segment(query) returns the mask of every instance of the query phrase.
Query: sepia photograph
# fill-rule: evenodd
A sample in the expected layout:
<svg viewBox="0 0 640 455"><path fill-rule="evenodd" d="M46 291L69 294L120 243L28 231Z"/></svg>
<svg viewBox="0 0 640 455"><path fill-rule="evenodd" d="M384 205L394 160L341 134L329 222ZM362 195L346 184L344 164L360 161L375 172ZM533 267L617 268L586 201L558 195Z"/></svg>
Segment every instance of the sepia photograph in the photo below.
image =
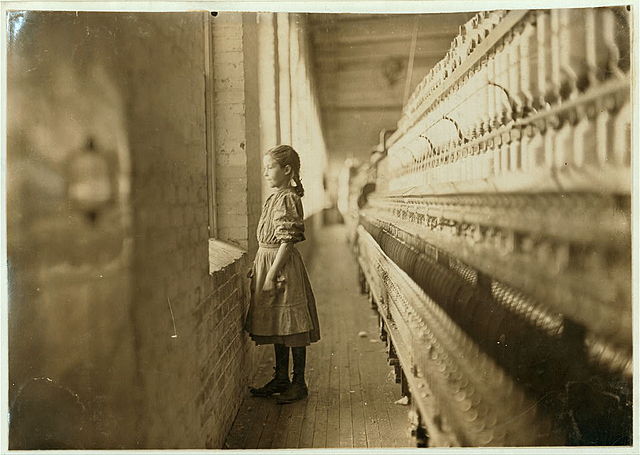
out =
<svg viewBox="0 0 640 455"><path fill-rule="evenodd" d="M355 1L344 12L330 2L176 2L162 6L88 2L3 3L1 205L2 238L0 394L0 452L63 451L240 451L392 449L406 453L450 453L452 447L496 453L634 453L638 450L637 315L637 193L637 2L544 2L534 7L506 2L403 2L404 9Z"/></svg>

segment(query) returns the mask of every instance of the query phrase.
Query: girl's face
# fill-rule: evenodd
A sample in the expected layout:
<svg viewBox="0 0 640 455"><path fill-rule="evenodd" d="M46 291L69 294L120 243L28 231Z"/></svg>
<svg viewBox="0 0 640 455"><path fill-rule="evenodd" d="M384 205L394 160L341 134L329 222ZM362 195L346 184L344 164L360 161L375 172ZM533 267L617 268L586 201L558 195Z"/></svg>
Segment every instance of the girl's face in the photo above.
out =
<svg viewBox="0 0 640 455"><path fill-rule="evenodd" d="M264 172L263 173L264 177L271 187L276 188L283 188L288 186L291 178L291 166L287 165L282 168L279 163L270 156L272 155L266 154L263 159Z"/></svg>

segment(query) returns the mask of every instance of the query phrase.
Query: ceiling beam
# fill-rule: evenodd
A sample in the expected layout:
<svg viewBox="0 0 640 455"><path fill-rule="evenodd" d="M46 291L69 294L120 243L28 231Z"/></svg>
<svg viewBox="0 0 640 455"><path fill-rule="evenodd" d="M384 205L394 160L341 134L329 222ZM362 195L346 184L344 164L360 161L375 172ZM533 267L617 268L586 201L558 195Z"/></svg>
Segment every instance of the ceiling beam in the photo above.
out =
<svg viewBox="0 0 640 455"><path fill-rule="evenodd" d="M308 13L308 22L312 27L323 26L337 22L342 23L349 22L353 22L365 20L376 20L393 18L414 16L416 14L401 14L369 13L325 13L327 14L319 13Z"/></svg>
<svg viewBox="0 0 640 455"><path fill-rule="evenodd" d="M402 39L396 39L381 41L374 41L352 42L339 45L333 44L319 44L314 46L316 56L323 53L334 53L338 52L355 54L356 53L384 53L388 51L397 51L399 48L408 54L412 36L408 34ZM452 41L451 34L447 34L440 37L431 37L427 38L418 36L416 38L416 49L421 49L444 48L449 49Z"/></svg>
<svg viewBox="0 0 640 455"><path fill-rule="evenodd" d="M399 112L402 110L402 104L395 103L393 104L346 104L343 103L339 104L323 104L322 110L331 111L384 111L395 110Z"/></svg>
<svg viewBox="0 0 640 455"><path fill-rule="evenodd" d="M408 51L404 52L392 52L376 55L372 54L366 55L350 55L346 53L331 54L325 53L326 54L316 56L316 62L320 64L328 62L349 63L378 62L384 61L390 58L399 58L404 60L408 60ZM448 49L436 49L434 50L424 51L415 54L414 59L417 60L426 60L441 59L445 54Z"/></svg>
<svg viewBox="0 0 640 455"><path fill-rule="evenodd" d="M367 58L349 58L335 59L329 58L315 61L315 71L320 78L329 75L348 71L369 70L379 69L382 62L386 61L389 56L382 56ZM414 60L414 72L417 70L427 72L441 57L432 57L416 56ZM394 57L405 62L408 61L408 56L399 55Z"/></svg>
<svg viewBox="0 0 640 455"><path fill-rule="evenodd" d="M360 35L345 33L329 34L331 33L314 34L312 39L315 48L332 47L356 44L371 44L384 42L388 43L397 42L410 42L412 38L412 30L407 30L400 30L396 32L392 31L387 33ZM429 31L419 31L417 34L417 40L446 39L452 39L456 34L452 31L441 31L437 32Z"/></svg>

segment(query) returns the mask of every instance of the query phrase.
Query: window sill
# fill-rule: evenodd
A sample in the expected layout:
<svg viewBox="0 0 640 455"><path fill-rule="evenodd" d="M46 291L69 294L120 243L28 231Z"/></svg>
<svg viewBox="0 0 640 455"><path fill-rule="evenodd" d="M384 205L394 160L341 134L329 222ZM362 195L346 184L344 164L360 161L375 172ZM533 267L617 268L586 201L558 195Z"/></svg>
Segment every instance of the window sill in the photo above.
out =
<svg viewBox="0 0 640 455"><path fill-rule="evenodd" d="M209 239L208 249L209 253L209 274L211 275L238 261L240 259L247 253L247 251L239 247L217 239Z"/></svg>

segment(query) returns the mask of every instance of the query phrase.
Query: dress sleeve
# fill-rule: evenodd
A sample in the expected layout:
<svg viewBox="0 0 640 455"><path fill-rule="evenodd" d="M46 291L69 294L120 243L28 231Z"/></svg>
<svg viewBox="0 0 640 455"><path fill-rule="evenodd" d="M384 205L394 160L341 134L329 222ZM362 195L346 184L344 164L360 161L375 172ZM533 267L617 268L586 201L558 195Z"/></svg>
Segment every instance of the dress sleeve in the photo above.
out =
<svg viewBox="0 0 640 455"><path fill-rule="evenodd" d="M305 240L304 232L303 211L300 197L296 194L291 192L286 192L279 200L275 202L273 213L274 225L275 230L274 234L277 241L281 243L295 243Z"/></svg>

